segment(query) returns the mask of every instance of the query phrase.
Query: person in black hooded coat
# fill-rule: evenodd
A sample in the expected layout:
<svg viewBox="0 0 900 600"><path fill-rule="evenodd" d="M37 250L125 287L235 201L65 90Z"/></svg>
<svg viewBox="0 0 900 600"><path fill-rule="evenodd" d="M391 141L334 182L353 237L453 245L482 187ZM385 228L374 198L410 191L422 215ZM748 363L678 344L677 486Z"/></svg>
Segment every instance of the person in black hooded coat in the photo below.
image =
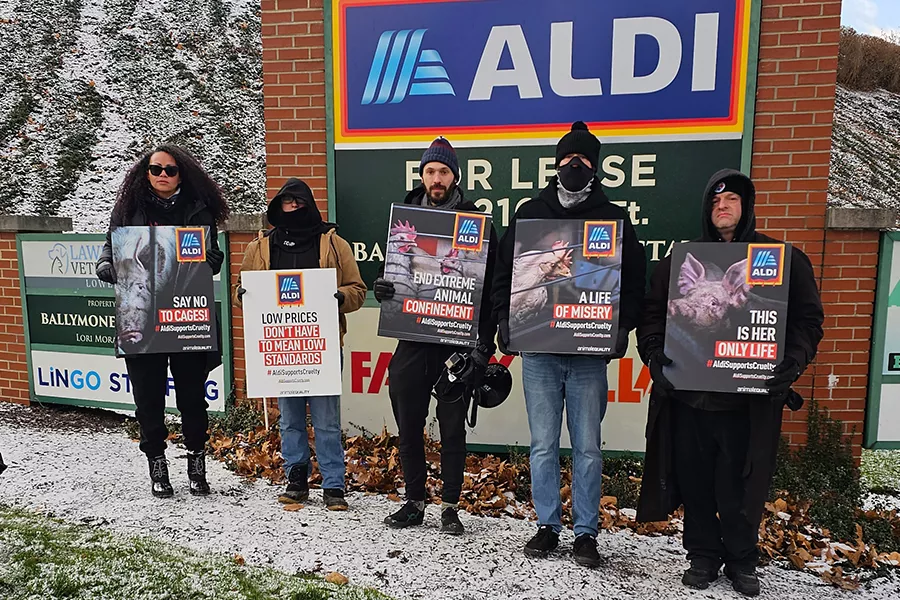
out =
<svg viewBox="0 0 900 600"><path fill-rule="evenodd" d="M766 382L770 395L733 394L674 390L661 368L679 360L678 356L667 357L663 352L672 256L662 259L653 272L638 334L638 348L643 362L649 366L653 382L649 408L645 465L636 519L643 522L664 520L683 503L685 508L684 543L692 567L683 576L683 584L704 590L717 577L723 562L736 590L751 596L760 591L756 576L758 528L774 469L783 408L793 392L789 389L813 359L822 336L823 310L810 259L799 249L792 245L785 357ZM750 178L737 171L726 169L713 174L704 192L702 206L702 237L696 241L712 243L742 242L784 243L756 231L754 186Z"/></svg>
<svg viewBox="0 0 900 600"><path fill-rule="evenodd" d="M117 282L112 253L111 232L113 228L125 226L208 226L210 231L207 237L206 260L215 275L221 270L225 255L218 247L216 227L227 219L229 211L221 190L192 155L177 146L163 145L144 155L126 174L113 209L106 241L95 268L98 279L112 285ZM165 403L168 387L167 369L171 369L176 395L176 403L182 418L182 429L188 453L188 472L191 494L206 495L211 493L205 475L205 446L208 439L206 384L209 373L222 362L220 341L216 352L185 352L173 354L149 354L126 356L125 361L141 431L140 449L148 457L152 495L162 497L172 496L174 492L170 482L165 452L168 431L165 422ZM221 341L221 329L216 322L217 335Z"/></svg>

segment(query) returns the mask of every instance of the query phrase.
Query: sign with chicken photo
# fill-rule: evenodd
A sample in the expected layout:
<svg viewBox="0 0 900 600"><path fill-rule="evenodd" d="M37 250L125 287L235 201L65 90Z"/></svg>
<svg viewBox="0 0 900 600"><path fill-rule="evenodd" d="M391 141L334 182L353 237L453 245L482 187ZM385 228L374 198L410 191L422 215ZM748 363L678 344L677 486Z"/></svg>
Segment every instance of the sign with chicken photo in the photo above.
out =
<svg viewBox="0 0 900 600"><path fill-rule="evenodd" d="M762 394L769 393L764 383L783 357L788 303L791 249L790 244L732 243L679 243L673 247L666 324L665 353L674 363L664 368L666 376L678 390Z"/></svg>
<svg viewBox="0 0 900 600"><path fill-rule="evenodd" d="M400 339L475 347L491 230L491 217L483 214L399 205L391 207L390 226L386 249L384 277L395 284L395 296L381 303L378 335Z"/></svg>
<svg viewBox="0 0 900 600"><path fill-rule="evenodd" d="M510 349L518 352L600 354L608 354L614 352L618 330L622 244L622 221L560 220L538 220L518 220L516 227L510 306Z"/></svg>
<svg viewBox="0 0 900 600"><path fill-rule="evenodd" d="M206 262L208 227L143 226L114 228L111 233L114 267L117 277L115 288L116 302L116 355L127 355L218 350L213 277L211 268Z"/></svg>

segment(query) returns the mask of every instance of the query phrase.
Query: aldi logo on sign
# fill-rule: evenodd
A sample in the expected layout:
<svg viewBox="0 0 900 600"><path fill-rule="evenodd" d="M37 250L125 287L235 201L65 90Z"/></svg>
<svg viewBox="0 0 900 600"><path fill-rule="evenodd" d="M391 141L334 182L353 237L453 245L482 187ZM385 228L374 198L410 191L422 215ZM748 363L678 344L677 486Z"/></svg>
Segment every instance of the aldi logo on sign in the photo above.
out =
<svg viewBox="0 0 900 600"><path fill-rule="evenodd" d="M588 258L603 258L614 257L616 248L615 246L617 230L617 221L588 221L584 223L583 255Z"/></svg>
<svg viewBox="0 0 900 600"><path fill-rule="evenodd" d="M480 252L483 244L486 216L482 215L461 214L456 215L454 230L452 247L457 250L466 250L476 252Z"/></svg>
<svg viewBox="0 0 900 600"><path fill-rule="evenodd" d="M278 274L276 278L278 293L278 306L300 306L304 304L302 273L296 273L294 274Z"/></svg>
<svg viewBox="0 0 900 600"><path fill-rule="evenodd" d="M196 228L176 228L177 256L177 262L203 262L206 260L205 247L205 230L198 227Z"/></svg>
<svg viewBox="0 0 900 600"><path fill-rule="evenodd" d="M753 285L783 285L783 271L785 246L780 244L750 244L748 248L747 271L746 283Z"/></svg>

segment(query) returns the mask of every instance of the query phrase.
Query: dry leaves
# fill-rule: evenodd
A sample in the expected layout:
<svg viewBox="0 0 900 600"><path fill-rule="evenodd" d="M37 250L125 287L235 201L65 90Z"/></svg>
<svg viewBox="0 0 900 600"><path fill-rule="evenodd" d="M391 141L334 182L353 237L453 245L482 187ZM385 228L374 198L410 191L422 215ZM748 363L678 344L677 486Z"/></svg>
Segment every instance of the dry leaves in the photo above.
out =
<svg viewBox="0 0 900 600"><path fill-rule="evenodd" d="M300 510L304 508L304 505L297 503L294 503L290 504L286 504L283 506L283 510L290 512L295 512Z"/></svg>
<svg viewBox="0 0 900 600"><path fill-rule="evenodd" d="M245 560L243 556L239 554L235 554L233 558L234 562L240 566L244 566L245 564Z"/></svg>
<svg viewBox="0 0 900 600"><path fill-rule="evenodd" d="M324 578L326 582L337 585L346 585L350 580L344 575L338 572L329 572Z"/></svg>

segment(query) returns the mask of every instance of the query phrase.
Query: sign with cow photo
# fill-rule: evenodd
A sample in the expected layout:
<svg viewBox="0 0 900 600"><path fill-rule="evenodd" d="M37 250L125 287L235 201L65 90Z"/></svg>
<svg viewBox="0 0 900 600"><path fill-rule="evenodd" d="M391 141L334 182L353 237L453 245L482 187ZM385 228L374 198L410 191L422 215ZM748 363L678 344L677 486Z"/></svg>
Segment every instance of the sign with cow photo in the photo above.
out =
<svg viewBox="0 0 900 600"><path fill-rule="evenodd" d="M666 326L665 353L674 363L664 368L666 376L678 390L762 394L769 393L764 383L783 357L788 303L791 249L790 244L733 243L681 243L673 246Z"/></svg>
<svg viewBox="0 0 900 600"><path fill-rule="evenodd" d="M430 208L394 205L391 209L390 226L385 255L384 277L394 283L396 296L381 303L378 333L381 336L416 341L475 347L491 229L491 217L476 213L449 211Z"/></svg>
<svg viewBox="0 0 900 600"><path fill-rule="evenodd" d="M118 279L115 286L116 304L116 354L122 356L142 354L217 351L217 341L213 276L211 268L206 262L208 227L143 226L114 228L111 233L114 268Z"/></svg>
<svg viewBox="0 0 900 600"><path fill-rule="evenodd" d="M338 304L334 296L337 290L337 270L330 268L287 271L245 271L241 273L241 285L247 290L242 297L247 391L248 398L341 395L341 359Z"/></svg>
<svg viewBox="0 0 900 600"><path fill-rule="evenodd" d="M614 352L618 330L622 241L622 221L560 220L517 220L516 227L509 320L510 334L510 351L571 354L608 354Z"/></svg>

